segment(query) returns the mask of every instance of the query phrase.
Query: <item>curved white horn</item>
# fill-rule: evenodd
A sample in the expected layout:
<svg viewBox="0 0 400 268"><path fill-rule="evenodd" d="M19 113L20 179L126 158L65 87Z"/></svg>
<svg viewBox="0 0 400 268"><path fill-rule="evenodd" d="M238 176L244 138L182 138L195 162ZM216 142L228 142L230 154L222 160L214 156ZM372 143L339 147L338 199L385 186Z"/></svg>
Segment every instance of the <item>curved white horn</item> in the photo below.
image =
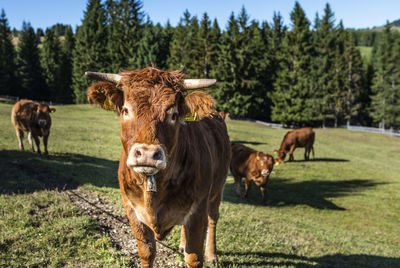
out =
<svg viewBox="0 0 400 268"><path fill-rule="evenodd" d="M184 82L184 88L187 89L197 89L207 87L209 87L215 84L216 83L216 79L185 79Z"/></svg>
<svg viewBox="0 0 400 268"><path fill-rule="evenodd" d="M89 71L85 72L85 75L92 79L104 81L108 81L116 83L120 82L121 76L117 74L108 73L92 72Z"/></svg>

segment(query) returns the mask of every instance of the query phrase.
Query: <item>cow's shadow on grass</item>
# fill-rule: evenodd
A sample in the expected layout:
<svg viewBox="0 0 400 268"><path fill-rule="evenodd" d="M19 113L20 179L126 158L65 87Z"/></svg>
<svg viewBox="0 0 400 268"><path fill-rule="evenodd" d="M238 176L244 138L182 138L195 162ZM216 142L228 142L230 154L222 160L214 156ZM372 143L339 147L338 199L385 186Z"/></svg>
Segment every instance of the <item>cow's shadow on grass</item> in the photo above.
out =
<svg viewBox="0 0 400 268"><path fill-rule="evenodd" d="M328 199L332 198L349 195L367 188L371 188L384 183L380 183L369 180L358 179L334 181L317 180L301 181L295 181L294 179L282 178L273 178L268 182L267 189L267 206L281 207L285 206L306 205L318 209L341 210L345 210L345 208L339 206ZM248 203L254 205L264 205L262 202L259 187L253 184L249 194L248 200L244 200L236 195L234 183L230 181L225 184L223 200L232 203ZM242 181L242 190L244 190L244 184Z"/></svg>
<svg viewBox="0 0 400 268"><path fill-rule="evenodd" d="M75 188L79 185L90 184L100 187L108 187L119 188L117 175L118 165L118 161L114 161L78 154L63 153L51 154L47 156L41 155L28 151L2 150L0 153L0 194L9 193L30 193L36 191L45 189L50 190L58 189L58 190Z"/></svg>
<svg viewBox="0 0 400 268"><path fill-rule="evenodd" d="M248 266L253 267L275 266L306 267L400 267L400 258L387 257L371 255L359 254L348 255L340 254L327 255L319 257L305 257L292 254L260 252L229 252L219 251L218 256L222 259L232 259L232 261L220 261L219 264L222 267L244 267ZM240 256L240 258L235 258L235 256ZM247 258L243 258L244 255Z"/></svg>
<svg viewBox="0 0 400 268"><path fill-rule="evenodd" d="M260 142L252 141L238 140L234 140L230 142L233 143L238 143L246 145L246 144L255 145L263 145L268 143Z"/></svg>
<svg viewBox="0 0 400 268"><path fill-rule="evenodd" d="M309 160L301 159L295 160L297 159L290 161L285 161L285 165L286 163L297 162L349 162L351 161L347 159L333 158L316 158L310 157L310 159Z"/></svg>

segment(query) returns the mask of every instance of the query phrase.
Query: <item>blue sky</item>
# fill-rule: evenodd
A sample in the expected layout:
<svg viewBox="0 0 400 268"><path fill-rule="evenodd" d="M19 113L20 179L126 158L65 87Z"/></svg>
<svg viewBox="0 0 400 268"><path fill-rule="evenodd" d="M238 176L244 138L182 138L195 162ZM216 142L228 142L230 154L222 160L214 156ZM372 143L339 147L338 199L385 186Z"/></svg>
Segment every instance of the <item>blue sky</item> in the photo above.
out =
<svg viewBox="0 0 400 268"><path fill-rule="evenodd" d="M159 22L164 26L168 18L173 26L177 24L186 8L192 14L200 18L205 11L211 19L217 18L220 27L224 29L228 18L233 11L236 16L244 5L251 19L271 22L274 11L280 12L284 19L284 23L288 25L290 21L290 13L294 6L294 0L171 0L142 0L143 10L155 23ZM299 2L311 23L314 19L317 11L322 16L325 5L329 1L337 22L342 19L346 28L364 28L384 25L387 20L392 21L400 18L400 0L329 0L300 0ZM83 12L86 7L87 0L0 0L0 8L5 10L10 26L20 29L24 20L31 23L34 28L40 27L44 29L57 23L69 24L74 27L80 24L83 16Z"/></svg>

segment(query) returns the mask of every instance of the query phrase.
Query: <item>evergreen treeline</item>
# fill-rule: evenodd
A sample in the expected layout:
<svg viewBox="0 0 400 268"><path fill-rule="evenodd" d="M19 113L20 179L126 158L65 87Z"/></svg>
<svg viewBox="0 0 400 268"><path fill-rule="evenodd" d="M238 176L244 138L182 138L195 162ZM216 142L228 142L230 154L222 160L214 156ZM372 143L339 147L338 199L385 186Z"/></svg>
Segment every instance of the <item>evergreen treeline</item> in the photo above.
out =
<svg viewBox="0 0 400 268"><path fill-rule="evenodd" d="M216 87L210 91L216 101L217 108L231 113L233 117L258 119L292 125L338 126L342 124L376 125L385 128L398 128L400 124L400 35L390 30L389 24L379 33L369 30L346 30L341 21L336 24L334 14L328 3L321 17L317 13L312 23L306 16L300 4L296 2L290 17L289 25L285 25L281 15L275 12L272 22L251 20L244 7L237 15L232 12L225 29L221 29L217 20L211 20L206 12L199 18L193 16L186 10L177 26L154 24L149 17L145 18L140 0L88 0L81 25L74 29L67 25L57 24L45 30L39 29L35 32L30 23L24 22L20 31L10 29L3 9L0 18L0 95L8 95L60 103L86 103L86 88L91 82L84 75L85 71L119 72L124 69L137 69L152 65L162 69L183 69L189 78L216 78L218 82ZM373 46L372 55L369 61L362 59L358 46Z"/></svg>

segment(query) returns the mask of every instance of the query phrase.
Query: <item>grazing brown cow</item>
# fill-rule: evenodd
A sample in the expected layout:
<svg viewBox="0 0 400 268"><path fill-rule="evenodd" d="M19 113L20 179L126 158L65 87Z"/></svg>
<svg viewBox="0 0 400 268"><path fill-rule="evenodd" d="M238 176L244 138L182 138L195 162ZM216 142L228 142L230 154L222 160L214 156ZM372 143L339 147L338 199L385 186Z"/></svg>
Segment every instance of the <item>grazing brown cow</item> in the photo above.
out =
<svg viewBox="0 0 400 268"><path fill-rule="evenodd" d="M28 139L30 147L33 152L35 151L33 145L32 138L35 140L37 151L40 155L41 152L40 147L40 141L38 137L43 137L44 149L44 153L48 154L47 146L49 134L50 134L51 120L50 113L56 111L56 108L51 108L46 104L40 104L36 102L29 100L19 100L13 107L11 115L11 120L14 127L16 131L16 135L18 139L19 145L20 150L24 150L23 141L24 132L28 132Z"/></svg>
<svg viewBox="0 0 400 268"><path fill-rule="evenodd" d="M277 154L278 158L275 162L279 163L283 162L287 154L289 154L289 161L294 160L293 154L294 150L298 147L305 147L305 151L304 156L308 161L311 149L314 157L314 150L313 146L315 138L315 133L311 127L307 127L299 129L296 130L288 131L285 135L283 139L279 150L273 151Z"/></svg>
<svg viewBox="0 0 400 268"><path fill-rule="evenodd" d="M274 164L274 159L271 155L260 152L252 149L241 144L236 143L232 143L231 148L232 154L230 166L230 170L235 180L236 194L247 199L249 190L250 190L252 180L258 187L259 185L261 191L263 202L266 202L267 198L266 191L266 185L273 168ZM241 181L242 177L246 177L245 184L245 193L246 194L242 195L241 186Z"/></svg>
<svg viewBox="0 0 400 268"><path fill-rule="evenodd" d="M119 165L118 176L125 210L137 240L142 267L152 267L156 252L156 240L162 240L175 225L182 225L180 248L184 249L186 262L189 267L200 267L203 263L203 242L207 238L205 253L206 261L213 262L217 261L215 233L223 187L228 172L230 157L230 144L225 123L218 115L211 96L201 91L195 91L189 94L185 90L211 86L216 80L194 80L184 79L184 74L179 71L169 72L149 67L142 70L124 71L119 74L104 74L88 72L85 74L95 79L113 81L96 83L88 89L88 97L105 109L113 108L121 113L121 127L120 136L122 143L122 150Z"/></svg>

